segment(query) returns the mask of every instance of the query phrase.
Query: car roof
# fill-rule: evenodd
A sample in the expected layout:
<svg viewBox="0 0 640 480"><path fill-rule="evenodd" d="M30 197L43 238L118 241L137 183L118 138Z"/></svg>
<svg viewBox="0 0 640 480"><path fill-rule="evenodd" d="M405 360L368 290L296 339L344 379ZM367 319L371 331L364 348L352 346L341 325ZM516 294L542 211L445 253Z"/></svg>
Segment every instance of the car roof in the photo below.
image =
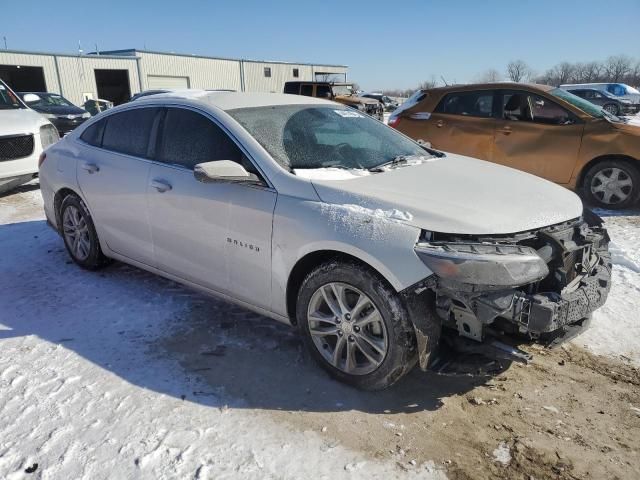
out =
<svg viewBox="0 0 640 480"><path fill-rule="evenodd" d="M458 84L432 88L428 89L424 89L424 91L437 91L460 90L491 89L510 89L525 88L543 91L549 91L554 89L556 87L546 85L531 83L523 83L505 81L505 82L478 83L474 84Z"/></svg>
<svg viewBox="0 0 640 480"><path fill-rule="evenodd" d="M305 96L275 93L249 92L211 91L190 89L188 90L180 90L148 96L148 98L141 98L139 102L152 102L161 99L181 99L190 100L212 105L223 110L229 110L241 108L306 104L331 105L336 106L336 103L323 99Z"/></svg>

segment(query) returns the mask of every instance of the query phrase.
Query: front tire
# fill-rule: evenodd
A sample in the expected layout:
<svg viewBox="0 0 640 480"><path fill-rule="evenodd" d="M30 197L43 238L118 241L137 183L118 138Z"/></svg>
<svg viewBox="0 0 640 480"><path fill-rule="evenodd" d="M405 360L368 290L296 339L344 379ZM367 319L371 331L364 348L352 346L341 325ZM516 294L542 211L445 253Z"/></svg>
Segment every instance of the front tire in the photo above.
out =
<svg viewBox="0 0 640 480"><path fill-rule="evenodd" d="M634 205L640 195L640 174L636 166L626 161L613 159L601 161L590 167L585 175L582 187L585 200L595 206L610 209L621 209L628 208Z"/></svg>
<svg viewBox="0 0 640 480"><path fill-rule="evenodd" d="M347 384L366 390L380 390L392 385L405 375L416 364L417 354L415 337L407 309L396 292L376 273L365 267L350 263L329 262L318 267L305 277L299 292L296 310L297 321L305 342L315 360L333 377Z"/></svg>
<svg viewBox="0 0 640 480"><path fill-rule="evenodd" d="M60 206L60 229L67 251L75 263L81 267L90 270L96 270L108 263L108 259L104 255L101 249L97 233L90 214L83 201L77 196L72 194L65 197Z"/></svg>
<svg viewBox="0 0 640 480"><path fill-rule="evenodd" d="M609 103L602 106L603 109L612 114L618 116L620 113L620 109L619 105L613 103Z"/></svg>

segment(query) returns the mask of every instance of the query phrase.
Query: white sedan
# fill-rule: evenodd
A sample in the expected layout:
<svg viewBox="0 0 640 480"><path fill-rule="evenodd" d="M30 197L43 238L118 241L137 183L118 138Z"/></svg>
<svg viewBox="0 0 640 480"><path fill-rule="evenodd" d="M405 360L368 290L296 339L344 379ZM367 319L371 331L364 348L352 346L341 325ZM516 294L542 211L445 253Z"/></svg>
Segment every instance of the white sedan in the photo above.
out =
<svg viewBox="0 0 640 480"><path fill-rule="evenodd" d="M315 359L334 377L361 388L381 389L397 381L417 363L427 369L443 328L479 342L498 331L536 338L583 324L592 311L604 303L610 286L609 240L598 217L583 209L580 199L571 192L537 177L493 164L427 149L363 113L329 101L293 95L195 91L156 95L109 110L88 121L45 152L39 172L47 219L60 234L73 261L92 271L116 259L232 301L277 320L298 326Z"/></svg>

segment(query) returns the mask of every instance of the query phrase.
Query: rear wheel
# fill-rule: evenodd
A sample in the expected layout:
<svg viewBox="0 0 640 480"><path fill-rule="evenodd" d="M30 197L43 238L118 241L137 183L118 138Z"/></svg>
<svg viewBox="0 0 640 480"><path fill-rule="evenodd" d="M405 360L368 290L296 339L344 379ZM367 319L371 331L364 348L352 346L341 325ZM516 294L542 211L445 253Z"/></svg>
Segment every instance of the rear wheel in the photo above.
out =
<svg viewBox="0 0 640 480"><path fill-rule="evenodd" d="M97 233L90 214L84 203L78 196L71 194L64 198L60 207L60 228L66 248L73 261L80 266L89 270L95 270L105 265L108 261L101 249Z"/></svg>
<svg viewBox="0 0 640 480"><path fill-rule="evenodd" d="M618 105L613 103L609 103L602 106L603 109L612 114L617 116L620 112L620 109Z"/></svg>
<svg viewBox="0 0 640 480"><path fill-rule="evenodd" d="M640 175L637 168L629 162L612 159L599 162L592 166L585 175L583 183L583 189L586 200L590 203L601 208L619 209L631 207L638 199L640 187Z"/></svg>
<svg viewBox="0 0 640 480"><path fill-rule="evenodd" d="M386 388L396 382L414 366L417 358L413 329L406 309L399 297L377 274L365 267L349 263L328 263L313 270L304 280L299 293L296 312L298 324L302 331L306 344L315 360L336 379L362 389L375 390Z"/></svg>

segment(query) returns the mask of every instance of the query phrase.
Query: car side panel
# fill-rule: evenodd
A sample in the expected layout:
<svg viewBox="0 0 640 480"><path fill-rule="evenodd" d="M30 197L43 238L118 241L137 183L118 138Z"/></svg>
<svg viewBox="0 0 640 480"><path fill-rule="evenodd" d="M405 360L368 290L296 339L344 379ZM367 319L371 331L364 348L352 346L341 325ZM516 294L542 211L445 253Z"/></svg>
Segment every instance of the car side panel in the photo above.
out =
<svg viewBox="0 0 640 480"><path fill-rule="evenodd" d="M306 200L279 194L274 215L272 251L273 284L272 291L272 311L278 315L287 315L286 298L287 282L292 269L299 260L310 253L327 250L349 254L368 264L379 273L398 291L402 290L424 279L433 273L417 258L413 248L420 234L420 229L405 224L398 221L374 216L355 210L343 205L332 205L318 201Z"/></svg>

